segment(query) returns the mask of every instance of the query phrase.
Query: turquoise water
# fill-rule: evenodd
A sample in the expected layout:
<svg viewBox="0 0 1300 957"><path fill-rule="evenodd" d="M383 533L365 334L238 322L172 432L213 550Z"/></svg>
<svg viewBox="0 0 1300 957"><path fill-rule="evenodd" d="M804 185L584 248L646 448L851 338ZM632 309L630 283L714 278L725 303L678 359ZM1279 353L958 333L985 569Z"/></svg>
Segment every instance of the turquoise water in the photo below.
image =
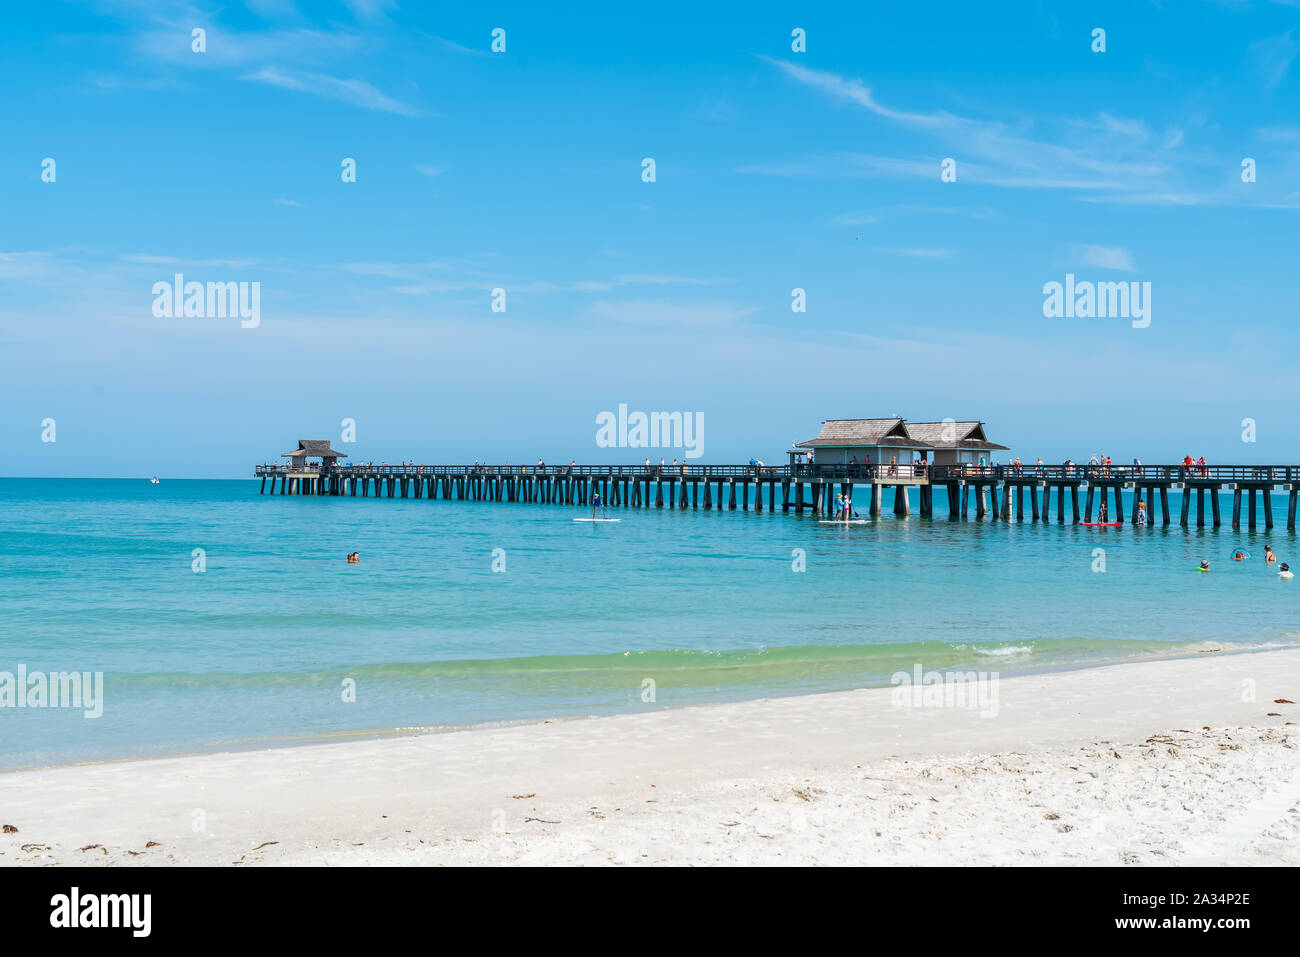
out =
<svg viewBox="0 0 1300 957"><path fill-rule="evenodd" d="M260 496L255 481L0 480L0 670L105 672L103 717L90 720L75 710L0 708L0 767L291 743L333 736L661 708L703 702L888 684L889 674L916 665L1014 671L1060 668L1224 646L1244 649L1296 644L1300 579L1283 582L1261 562L1267 540L1285 562L1300 558L1294 534L1169 527L1105 529L882 516L871 524L841 527L792 513L618 509L619 524L573 524L581 507L394 499ZM1238 545L1253 555L1245 566L1228 561ZM192 571L195 548L205 549L206 571ZM492 572L494 549L504 549L505 572ZM793 571L793 549L803 549L807 571ZM343 701L344 679L355 681L356 701ZM1105 548L1105 573L1093 571L1097 547ZM655 681L655 702L642 701L646 678ZM1193 568L1203 556L1214 560L1210 575Z"/></svg>

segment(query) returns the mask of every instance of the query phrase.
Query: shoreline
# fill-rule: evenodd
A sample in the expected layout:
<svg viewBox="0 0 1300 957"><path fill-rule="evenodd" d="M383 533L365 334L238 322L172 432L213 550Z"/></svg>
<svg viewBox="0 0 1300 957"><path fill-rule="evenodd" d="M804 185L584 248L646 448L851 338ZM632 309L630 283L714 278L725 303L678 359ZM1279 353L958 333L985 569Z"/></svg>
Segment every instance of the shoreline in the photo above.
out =
<svg viewBox="0 0 1300 957"><path fill-rule="evenodd" d="M50 770L255 752L286 750L323 745L423 737L466 732L608 718L641 713L632 711L613 711L602 713L559 713L541 717L494 720L470 724L325 731L290 737L258 738L219 742L206 747L148 754L125 754L46 764L21 765L0 769L0 782L4 775L33 771ZM945 672L997 672L1004 679L1068 673L1152 662L1190 660L1207 655L1231 657L1300 649L1300 645L1257 643L1249 647L1233 648L1233 642L1216 642L1216 647L1165 654L1134 656L1121 659L1031 666L1006 674L998 672L999 656L990 656L987 662L972 663L969 667L926 669ZM863 685L853 688L813 690L667 705L654 710L671 712L685 709L843 693L889 690L891 685Z"/></svg>
<svg viewBox="0 0 1300 957"><path fill-rule="evenodd" d="M1205 859L1300 864L1300 754L1296 726L1300 697L1300 649L1229 655L1197 655L1002 679L998 716L982 718L973 708L895 708L889 688L820 693L591 718L202 755L5 772L0 816L19 831L0 837L0 865L644 863L1190 863Z"/></svg>

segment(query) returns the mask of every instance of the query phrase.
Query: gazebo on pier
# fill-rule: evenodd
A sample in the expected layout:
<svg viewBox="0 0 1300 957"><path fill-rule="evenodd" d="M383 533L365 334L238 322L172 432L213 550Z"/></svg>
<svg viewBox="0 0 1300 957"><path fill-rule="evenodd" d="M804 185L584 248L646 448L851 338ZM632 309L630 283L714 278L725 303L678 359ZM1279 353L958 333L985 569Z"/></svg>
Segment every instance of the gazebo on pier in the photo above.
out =
<svg viewBox="0 0 1300 957"><path fill-rule="evenodd" d="M288 459L287 466L293 471L305 472L326 471L333 469L337 464L337 459L346 457L346 453L332 449L329 440L299 440L297 450L281 454ZM314 465L308 460L319 459L318 463Z"/></svg>

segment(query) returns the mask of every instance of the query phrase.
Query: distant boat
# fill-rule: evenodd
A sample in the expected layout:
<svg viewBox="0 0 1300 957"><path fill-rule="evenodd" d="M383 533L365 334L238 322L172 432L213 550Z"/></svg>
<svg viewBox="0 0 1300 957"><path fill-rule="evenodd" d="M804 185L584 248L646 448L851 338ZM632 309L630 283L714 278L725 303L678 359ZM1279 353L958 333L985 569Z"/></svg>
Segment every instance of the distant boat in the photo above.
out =
<svg viewBox="0 0 1300 957"><path fill-rule="evenodd" d="M159 484L159 479L155 476L150 478L150 484Z"/></svg>

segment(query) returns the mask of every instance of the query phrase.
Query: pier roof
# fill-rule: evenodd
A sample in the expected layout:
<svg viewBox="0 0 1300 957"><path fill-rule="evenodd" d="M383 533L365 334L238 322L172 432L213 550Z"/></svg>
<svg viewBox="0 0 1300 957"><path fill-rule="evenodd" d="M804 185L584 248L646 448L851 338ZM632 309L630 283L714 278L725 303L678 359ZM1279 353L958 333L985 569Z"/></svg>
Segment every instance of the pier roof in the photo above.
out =
<svg viewBox="0 0 1300 957"><path fill-rule="evenodd" d="M331 457L345 457L349 454L331 449L329 440L299 440L297 449L290 452L282 453L283 457L303 458L312 457L320 457L324 458Z"/></svg>
<svg viewBox="0 0 1300 957"><path fill-rule="evenodd" d="M967 421L908 422L907 427L911 435L928 443L935 449L1008 450L1009 447L988 441L981 421Z"/></svg>
<svg viewBox="0 0 1300 957"><path fill-rule="evenodd" d="M890 446L914 449L927 449L932 447L927 441L918 438L910 432L907 424L900 416L890 418L844 419L823 420L821 431L817 437L797 444L798 448L865 446Z"/></svg>

